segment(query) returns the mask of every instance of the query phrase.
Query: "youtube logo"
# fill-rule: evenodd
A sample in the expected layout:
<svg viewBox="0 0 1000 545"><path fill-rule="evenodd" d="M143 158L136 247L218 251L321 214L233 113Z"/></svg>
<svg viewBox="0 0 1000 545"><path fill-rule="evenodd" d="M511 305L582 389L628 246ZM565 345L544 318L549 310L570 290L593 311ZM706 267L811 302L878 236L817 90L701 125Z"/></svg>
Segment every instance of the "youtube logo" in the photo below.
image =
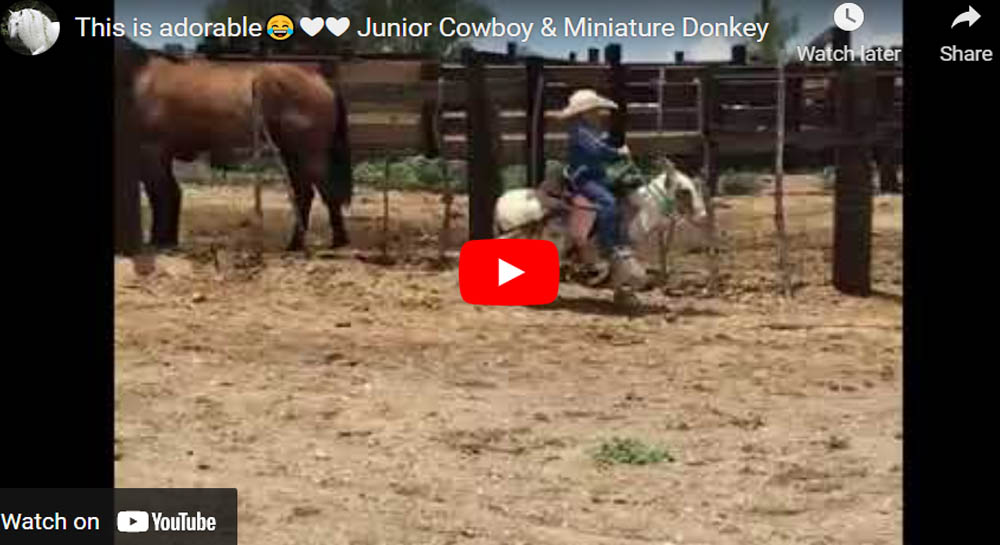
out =
<svg viewBox="0 0 1000 545"><path fill-rule="evenodd" d="M117 518L117 527L119 532L128 533L148 532L149 528L149 514L145 511L119 511Z"/></svg>
<svg viewBox="0 0 1000 545"><path fill-rule="evenodd" d="M481 305L501 305L512 306L549 304L557 298L559 283L559 259L557 247L551 241L520 239L496 239L492 240L477 240L466 242L461 249L459 264L460 294L466 303Z"/></svg>

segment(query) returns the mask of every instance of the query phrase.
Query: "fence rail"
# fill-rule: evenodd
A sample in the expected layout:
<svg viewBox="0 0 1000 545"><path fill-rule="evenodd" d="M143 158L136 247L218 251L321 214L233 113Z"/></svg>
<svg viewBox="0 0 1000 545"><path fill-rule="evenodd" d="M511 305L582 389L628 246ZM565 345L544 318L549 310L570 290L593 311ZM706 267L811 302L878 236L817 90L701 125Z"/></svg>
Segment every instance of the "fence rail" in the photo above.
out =
<svg viewBox="0 0 1000 545"><path fill-rule="evenodd" d="M697 153L700 145L691 144L692 133L705 134L699 112L711 110L712 118L708 133L718 134L728 142L722 153L760 151L759 139L774 132L777 106L777 73L773 67L718 67L709 75L706 67L666 65L662 66L624 65L624 92L626 137L632 149L643 150L662 146L664 152ZM361 154L378 153L379 144L390 146L404 142L417 153L435 148L433 143L424 141L420 116L427 112L441 112L433 121L446 145L442 151L448 158L466 158L466 140L469 100L466 68L461 65L443 65L439 72L443 82L427 80L404 83L352 83L345 80L341 85L354 113L373 114L408 113L412 116L392 123L366 117L373 127L352 123L352 142ZM835 125L837 68L826 66L790 67L786 85L786 127L789 145L813 149L836 145L834 134L821 129ZM501 164L522 163L533 113L529 112L528 81L525 66L484 65L484 75L501 149ZM554 115L574 90L588 86L608 96L615 92L609 67L599 65L543 67L541 72L545 151L549 154L561 154L560 143L568 127ZM891 96L878 113L879 120L888 121L875 139L890 139L898 148L902 111L902 68L878 69L876 76L891 83ZM705 104L698 88L711 76L715 89L711 104ZM395 128L395 134L388 135L387 123Z"/></svg>
<svg viewBox="0 0 1000 545"><path fill-rule="evenodd" d="M751 66L637 63L620 65L618 71L610 64L549 64L541 63L543 135L539 140L547 156L564 154L566 123L554 116L574 90L587 86L607 95L615 94L615 74L620 74L622 95L616 98L625 103L624 135L633 151L701 156L706 138L720 139L722 154L767 152L769 146L761 142L774 137L777 105L777 70L772 66ZM344 57L325 55L281 55L221 54L204 57L229 63L254 61L293 63L332 76L349 104L352 156L359 160L407 151L463 159L467 157L469 89L467 64L445 63L416 58ZM793 64L786 68L786 128L788 145L812 151L838 145L834 127L838 68L832 64ZM484 59L506 63L482 65L497 134L499 164L524 163L532 141L527 62L513 65L507 57L495 54ZM898 66L877 66L879 130L869 139L896 148L901 147L902 91L902 68ZM710 77L714 91L709 105L700 90ZM711 113L711 121L704 126L704 112Z"/></svg>

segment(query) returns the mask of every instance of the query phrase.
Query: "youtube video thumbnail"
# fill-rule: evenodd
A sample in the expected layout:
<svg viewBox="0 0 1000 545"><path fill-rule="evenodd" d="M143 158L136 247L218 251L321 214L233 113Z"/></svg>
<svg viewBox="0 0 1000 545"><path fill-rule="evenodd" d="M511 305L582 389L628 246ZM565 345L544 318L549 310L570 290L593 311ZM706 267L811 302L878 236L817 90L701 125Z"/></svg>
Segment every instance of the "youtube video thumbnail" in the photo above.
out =
<svg viewBox="0 0 1000 545"><path fill-rule="evenodd" d="M115 485L123 488L214 487L239 489L240 542L554 544L650 542L684 544L900 542L902 533L903 65L902 0L836 1L353 0L349 1L116 0L114 17L92 17L82 5L60 13L24 0L4 11L4 40L22 65L65 54L67 37L114 43L115 282ZM982 31L963 5L952 34ZM142 528L146 519L125 514L123 528Z"/></svg>

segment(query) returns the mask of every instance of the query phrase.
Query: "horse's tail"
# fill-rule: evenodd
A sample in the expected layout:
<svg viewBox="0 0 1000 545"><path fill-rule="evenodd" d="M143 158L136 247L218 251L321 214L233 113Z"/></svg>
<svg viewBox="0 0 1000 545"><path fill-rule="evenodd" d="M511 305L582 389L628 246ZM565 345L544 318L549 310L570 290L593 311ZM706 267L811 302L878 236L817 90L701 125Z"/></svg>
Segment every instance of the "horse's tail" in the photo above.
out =
<svg viewBox="0 0 1000 545"><path fill-rule="evenodd" d="M343 205L350 203L353 195L353 171L350 146L347 107L339 86L334 82L333 87L335 99L334 130L332 141L328 151L328 164L329 174L327 183L331 185L331 193L338 202Z"/></svg>

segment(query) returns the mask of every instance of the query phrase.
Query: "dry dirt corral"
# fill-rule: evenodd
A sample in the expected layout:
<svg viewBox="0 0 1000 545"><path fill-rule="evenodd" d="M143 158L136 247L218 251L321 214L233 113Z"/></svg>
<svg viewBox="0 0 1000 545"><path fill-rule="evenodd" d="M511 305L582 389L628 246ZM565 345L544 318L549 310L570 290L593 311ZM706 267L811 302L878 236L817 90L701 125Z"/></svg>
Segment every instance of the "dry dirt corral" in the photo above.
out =
<svg viewBox="0 0 1000 545"><path fill-rule="evenodd" d="M363 255L347 250L332 256L285 256L279 251L289 229L284 192L268 191L267 244L263 259L253 259L250 188L189 187L185 195L184 248L159 260L160 274L138 281L124 260L116 264L116 476L118 487L238 487L241 545L464 544L893 544L901 542L901 199L877 197L872 275L881 295L862 300L839 295L829 285L832 202L813 179L793 176L788 204L797 290L794 301L782 304L773 287L772 198L767 196L726 198L718 213L725 238L723 293L714 299L702 295L706 255L681 248L667 290L643 294L644 307L634 316L617 315L604 294L564 285L559 301L547 307L484 308L465 305L458 294L456 269L431 265L441 207L433 194L392 194L393 265L373 264L381 198L362 192L351 213L351 230ZM657 464L600 466L590 457L594 448L615 435L665 447L676 460ZM326 240L326 218L316 208L312 241L317 248ZM454 223L465 227L464 203Z"/></svg>

